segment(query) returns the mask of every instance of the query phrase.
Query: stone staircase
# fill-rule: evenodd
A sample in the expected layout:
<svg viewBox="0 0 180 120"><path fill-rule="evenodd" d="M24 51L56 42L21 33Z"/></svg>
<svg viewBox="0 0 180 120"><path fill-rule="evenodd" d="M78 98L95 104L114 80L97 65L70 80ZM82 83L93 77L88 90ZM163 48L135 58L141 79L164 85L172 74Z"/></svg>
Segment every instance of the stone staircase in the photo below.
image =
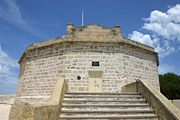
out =
<svg viewBox="0 0 180 120"><path fill-rule="evenodd" d="M64 99L62 107L60 116L60 120L76 120L80 119L89 120L94 119L99 120L115 120L113 119L120 120L158 120L158 117L153 110L146 101L140 94L136 93L85 93L87 92L81 93L70 92L64 94Z"/></svg>

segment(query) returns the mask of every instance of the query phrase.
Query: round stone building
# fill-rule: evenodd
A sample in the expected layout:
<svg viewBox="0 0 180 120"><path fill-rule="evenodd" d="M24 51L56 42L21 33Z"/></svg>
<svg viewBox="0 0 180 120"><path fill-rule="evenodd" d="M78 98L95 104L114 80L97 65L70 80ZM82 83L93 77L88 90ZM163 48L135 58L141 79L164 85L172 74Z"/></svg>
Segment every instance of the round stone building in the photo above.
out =
<svg viewBox="0 0 180 120"><path fill-rule="evenodd" d="M17 93L18 96L50 96L53 88L55 84L59 77L63 77L67 82L69 86L69 91L76 92L116 92L121 91L122 86L137 80L148 80L155 88L159 89L158 66L158 55L152 47L133 41L123 37L119 26L115 26L111 28L106 27L93 24L85 26L80 27L76 27L72 24L67 24L67 34L61 37L30 45L27 48L19 61L20 67L20 71L18 88Z"/></svg>

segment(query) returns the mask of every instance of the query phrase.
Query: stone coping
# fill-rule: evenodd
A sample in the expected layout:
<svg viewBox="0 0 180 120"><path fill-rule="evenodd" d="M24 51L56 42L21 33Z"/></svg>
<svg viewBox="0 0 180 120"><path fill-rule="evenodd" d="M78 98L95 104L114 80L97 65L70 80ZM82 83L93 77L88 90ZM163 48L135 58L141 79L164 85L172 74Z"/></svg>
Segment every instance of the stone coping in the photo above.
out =
<svg viewBox="0 0 180 120"><path fill-rule="evenodd" d="M58 104L53 102L49 99L43 99L45 100L33 98L32 99L18 98L14 101L17 102L15 101L19 101L30 104L34 106L45 106L52 105L56 105Z"/></svg>
<svg viewBox="0 0 180 120"><path fill-rule="evenodd" d="M28 99L50 99L50 96L21 96L23 97L19 97L17 98Z"/></svg>
<svg viewBox="0 0 180 120"><path fill-rule="evenodd" d="M0 97L9 96L16 96L16 94L0 94Z"/></svg>

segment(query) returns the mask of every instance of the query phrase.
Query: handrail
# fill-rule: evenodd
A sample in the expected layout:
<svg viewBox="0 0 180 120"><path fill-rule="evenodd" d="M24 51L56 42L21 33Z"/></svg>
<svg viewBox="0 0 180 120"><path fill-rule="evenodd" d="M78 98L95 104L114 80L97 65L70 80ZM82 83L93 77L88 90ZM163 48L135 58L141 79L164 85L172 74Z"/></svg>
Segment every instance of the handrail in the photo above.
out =
<svg viewBox="0 0 180 120"><path fill-rule="evenodd" d="M145 81L137 80L136 82L132 83L129 84L122 87L122 91L127 92L138 92L142 94L146 99L149 104L155 109L155 111L161 119L166 120L180 120L180 112L170 101L157 90L149 83L147 82L149 81Z"/></svg>
<svg viewBox="0 0 180 120"><path fill-rule="evenodd" d="M56 102L57 104L61 104L61 103L63 99L64 92L67 92L68 90L68 85L64 79L65 78L61 78L61 76L56 83L53 89L51 96L51 100L52 102Z"/></svg>
<svg viewBox="0 0 180 120"><path fill-rule="evenodd" d="M178 110L165 96L159 92L153 87L152 86L152 85L147 82L138 80L137 82L139 82L144 85L144 88L145 86L150 93L151 91L151 93L162 105L162 106L166 107L165 108L173 117L174 118L177 120L180 120L180 112L179 114L179 118L177 113L176 115L176 113Z"/></svg>

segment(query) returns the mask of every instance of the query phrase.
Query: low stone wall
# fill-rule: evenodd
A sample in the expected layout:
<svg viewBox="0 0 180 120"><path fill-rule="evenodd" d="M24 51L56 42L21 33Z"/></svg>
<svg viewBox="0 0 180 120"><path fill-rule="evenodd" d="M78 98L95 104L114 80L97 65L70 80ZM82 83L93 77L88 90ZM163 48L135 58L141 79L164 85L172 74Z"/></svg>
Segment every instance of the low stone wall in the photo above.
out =
<svg viewBox="0 0 180 120"><path fill-rule="evenodd" d="M143 95L148 103L153 107L156 113L159 116L160 120L180 120L180 111L164 96L158 91L150 84L147 82L138 80L138 81L135 82L124 86L122 87L122 91L125 92L137 92Z"/></svg>
<svg viewBox="0 0 180 120"><path fill-rule="evenodd" d="M4 95L0 95L0 104L13 104L14 102L14 100L16 96L16 94L2 94Z"/></svg>
<svg viewBox="0 0 180 120"><path fill-rule="evenodd" d="M9 120L58 120L59 110L59 105L54 103L54 104L50 102L42 102L34 100L28 100L20 99L16 99L16 100L13 106L12 106L10 115Z"/></svg>
<svg viewBox="0 0 180 120"><path fill-rule="evenodd" d="M68 87L66 83L63 78L59 78L56 83L54 88L50 99L48 98L44 98L44 99L39 97L35 98L36 97L31 98L23 97L25 98L20 97L15 99L15 103L12 105L10 115L9 120L59 120L60 108L61 108L64 92L68 90Z"/></svg>
<svg viewBox="0 0 180 120"><path fill-rule="evenodd" d="M172 103L178 108L179 108L180 111L180 99L176 99L178 100L172 100Z"/></svg>

